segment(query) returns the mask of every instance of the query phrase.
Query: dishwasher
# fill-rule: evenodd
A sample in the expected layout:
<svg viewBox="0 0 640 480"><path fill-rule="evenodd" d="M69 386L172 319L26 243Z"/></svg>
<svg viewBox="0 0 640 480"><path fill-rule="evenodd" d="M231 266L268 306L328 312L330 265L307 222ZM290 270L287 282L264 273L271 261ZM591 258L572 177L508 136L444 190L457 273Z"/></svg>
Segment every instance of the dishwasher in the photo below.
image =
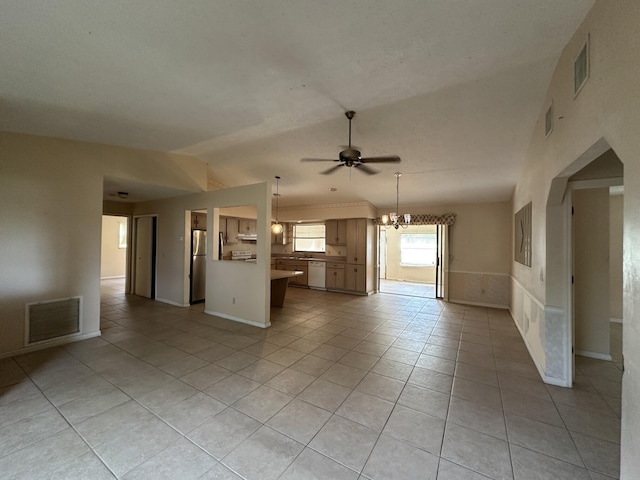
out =
<svg viewBox="0 0 640 480"><path fill-rule="evenodd" d="M326 263L319 261L308 261L308 287L318 289L326 289Z"/></svg>

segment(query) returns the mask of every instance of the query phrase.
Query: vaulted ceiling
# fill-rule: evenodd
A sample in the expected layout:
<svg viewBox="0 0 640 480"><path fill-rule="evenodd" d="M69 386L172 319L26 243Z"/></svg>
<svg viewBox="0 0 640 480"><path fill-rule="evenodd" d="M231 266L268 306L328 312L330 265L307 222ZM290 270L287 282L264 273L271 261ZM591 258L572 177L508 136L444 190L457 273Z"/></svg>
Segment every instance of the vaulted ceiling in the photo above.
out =
<svg viewBox="0 0 640 480"><path fill-rule="evenodd" d="M395 171L401 171L400 204L418 205L509 200L536 120L543 109L544 96L561 50L584 17L594 0L408 0L384 1L188 0L139 0L135 2L72 2L11 0L3 2L0 29L0 129L124 146L192 154L208 163L211 178L227 186L268 181L280 174L280 206L368 200L381 208L396 203ZM334 163L301 163L300 157L336 158L349 138L345 110L356 110L352 140L365 156L399 155L401 164L376 165L376 176L343 167L330 176L319 174Z"/></svg>

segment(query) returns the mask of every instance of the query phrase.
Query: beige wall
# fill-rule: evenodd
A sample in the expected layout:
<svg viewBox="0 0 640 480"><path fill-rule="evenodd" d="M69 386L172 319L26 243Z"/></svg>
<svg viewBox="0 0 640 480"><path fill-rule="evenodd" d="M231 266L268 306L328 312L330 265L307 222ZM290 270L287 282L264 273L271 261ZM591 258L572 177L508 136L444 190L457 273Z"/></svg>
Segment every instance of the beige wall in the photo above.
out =
<svg viewBox="0 0 640 480"><path fill-rule="evenodd" d="M533 201L533 264L531 268L513 264L512 300L511 311L542 375L548 381L560 384L570 384L571 354L570 276L567 267L569 258L566 235L569 223L562 182L551 182L555 177L566 178L611 147L624 164L623 304L625 373L623 377L622 406L621 478L633 479L640 470L640 434L640 330L640 250L638 243L640 236L640 145L638 134L640 127L640 64L637 53L640 46L640 2L629 0L614 2L598 0L563 51L552 79L527 151L524 168L514 193L513 214L529 201ZM572 89L573 62L587 36L591 36L590 79L575 98ZM556 116L554 130L547 139L544 134L544 112L552 100Z"/></svg>
<svg viewBox="0 0 640 480"><path fill-rule="evenodd" d="M109 176L144 182L187 191L201 191L200 184L206 185L206 164L184 156L18 134L0 133L0 232L2 247L0 251L0 309L3 313L0 325L0 356L10 355L24 349L24 315L25 303L78 296L83 296L82 333L78 338L99 334L101 241L103 202L103 177Z"/></svg>
<svg viewBox="0 0 640 480"><path fill-rule="evenodd" d="M190 248L188 241L190 232L190 210L207 210L207 232L214 232L207 235L207 254L205 312L238 321L264 327L270 325L270 224L267 220L271 205L271 184L263 183L254 185L216 190L197 194L157 201L135 204L134 215L155 215L157 219L157 275L156 296L158 300L178 306L187 306L189 301L189 284L188 280ZM216 242L220 209L248 204L256 206L258 240L255 244L257 263L218 261L218 246Z"/></svg>
<svg viewBox="0 0 640 480"><path fill-rule="evenodd" d="M120 224L127 225L127 217L103 215L102 219L101 252L101 271L100 275L101 279L119 277L124 277L126 270L126 248L120 248L119 243Z"/></svg>
<svg viewBox="0 0 640 480"><path fill-rule="evenodd" d="M427 206L403 208L403 212L413 214L431 214L438 215L448 213L456 213L456 223L449 228L449 298L451 302L492 306L502 308L508 308L510 296L509 278L512 254L512 223L511 202L486 203ZM377 210L378 216L389 211L388 207Z"/></svg>

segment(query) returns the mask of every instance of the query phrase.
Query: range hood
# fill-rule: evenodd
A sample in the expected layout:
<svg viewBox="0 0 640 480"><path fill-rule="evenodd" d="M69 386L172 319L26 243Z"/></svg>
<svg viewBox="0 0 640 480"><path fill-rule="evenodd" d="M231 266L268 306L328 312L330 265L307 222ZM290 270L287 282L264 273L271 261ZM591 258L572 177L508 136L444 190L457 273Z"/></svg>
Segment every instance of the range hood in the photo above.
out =
<svg viewBox="0 0 640 480"><path fill-rule="evenodd" d="M254 234L239 234L237 235L237 239L243 241L257 241L257 234L253 233Z"/></svg>

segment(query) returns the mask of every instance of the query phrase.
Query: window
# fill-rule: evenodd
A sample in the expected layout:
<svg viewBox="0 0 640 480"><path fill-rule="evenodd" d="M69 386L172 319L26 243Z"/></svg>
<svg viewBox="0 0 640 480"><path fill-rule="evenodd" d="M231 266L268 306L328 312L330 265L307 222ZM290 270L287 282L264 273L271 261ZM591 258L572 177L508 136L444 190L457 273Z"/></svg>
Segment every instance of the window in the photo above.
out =
<svg viewBox="0 0 640 480"><path fill-rule="evenodd" d="M125 218L124 223L119 223L119 237L118 241L119 245L118 248L121 249L126 249L127 247L127 222Z"/></svg>
<svg viewBox="0 0 640 480"><path fill-rule="evenodd" d="M294 246L294 251L299 252L325 252L325 224L298 224L293 226Z"/></svg>
<svg viewBox="0 0 640 480"><path fill-rule="evenodd" d="M434 266L436 262L436 234L402 234L400 239L401 257L401 265L406 266Z"/></svg>

